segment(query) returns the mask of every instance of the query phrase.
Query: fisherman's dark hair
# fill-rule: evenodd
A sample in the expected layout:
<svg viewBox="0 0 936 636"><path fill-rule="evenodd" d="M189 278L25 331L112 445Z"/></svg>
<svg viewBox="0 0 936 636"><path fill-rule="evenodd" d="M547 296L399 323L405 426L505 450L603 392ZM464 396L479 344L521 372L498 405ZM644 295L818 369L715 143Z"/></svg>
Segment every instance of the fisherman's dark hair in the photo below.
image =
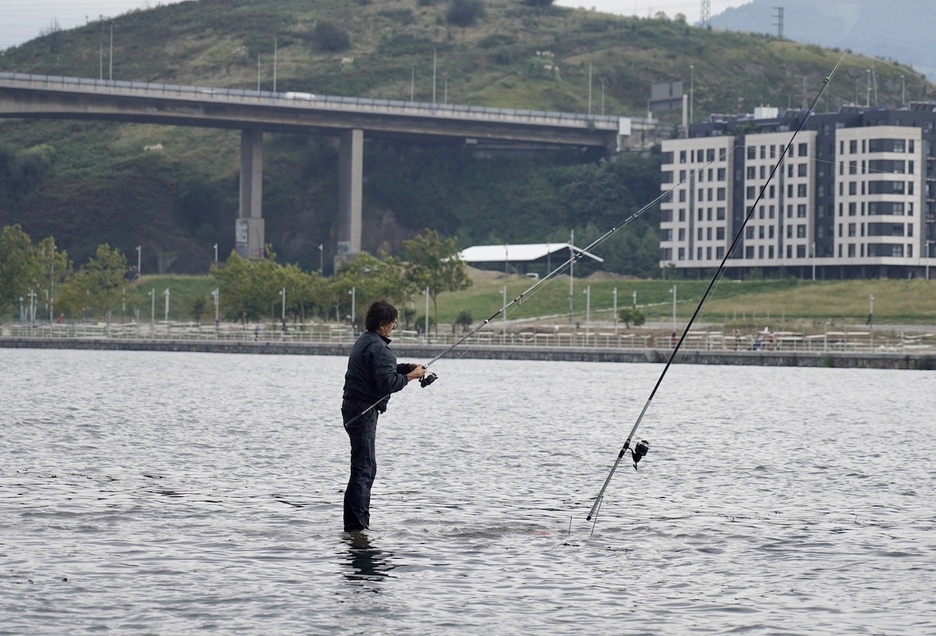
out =
<svg viewBox="0 0 936 636"><path fill-rule="evenodd" d="M382 324L396 322L398 315L397 309L390 303L384 300L378 300L371 304L366 313L365 318L365 327L367 331L375 332Z"/></svg>

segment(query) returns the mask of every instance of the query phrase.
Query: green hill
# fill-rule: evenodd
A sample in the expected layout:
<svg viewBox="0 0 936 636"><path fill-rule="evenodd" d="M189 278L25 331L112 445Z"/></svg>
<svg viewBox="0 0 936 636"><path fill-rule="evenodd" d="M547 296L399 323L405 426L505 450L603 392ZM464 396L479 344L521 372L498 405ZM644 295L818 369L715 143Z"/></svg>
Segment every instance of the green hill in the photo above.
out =
<svg viewBox="0 0 936 636"><path fill-rule="evenodd" d="M586 112L589 108L589 75L593 78L590 109L623 116L645 116L650 84L693 77L694 113L727 112L760 104L798 107L805 93L813 94L842 53L757 35L715 32L668 20L628 18L509 0L202 0L134 12L67 31L51 28L44 36L0 54L0 70L89 77L142 81L273 90L282 91L432 101L504 107ZM237 203L238 133L226 131L93 122L0 120L0 225L19 223L36 240L50 234L80 264L104 241L131 256L141 244L144 272L205 273L218 243L222 257L232 249ZM365 250L399 253L401 242L428 227L459 238L461 244L566 240L571 229L583 245L660 193L656 157L631 155L613 163L571 152L526 156L478 157L462 148L369 141L365 149ZM334 246L337 187L335 140L327 137L267 134L264 149L266 238L282 261L318 268L318 243ZM607 269L645 277L656 274L657 220L652 211L606 244ZM848 56L828 89L824 107L832 108L853 98L856 80L863 80L870 60ZM877 66L879 102L897 102L902 89L900 68ZM907 94L926 94L925 81L907 73ZM113 59L109 53L113 25Z"/></svg>

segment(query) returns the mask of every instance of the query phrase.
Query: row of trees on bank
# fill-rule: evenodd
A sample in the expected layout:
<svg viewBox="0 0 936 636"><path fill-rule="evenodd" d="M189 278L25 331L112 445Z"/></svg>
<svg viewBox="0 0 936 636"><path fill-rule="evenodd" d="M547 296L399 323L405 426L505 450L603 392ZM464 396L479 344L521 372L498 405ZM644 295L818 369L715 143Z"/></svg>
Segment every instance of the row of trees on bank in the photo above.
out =
<svg viewBox="0 0 936 636"><path fill-rule="evenodd" d="M352 297L360 309L354 312L359 324L367 306L374 300L384 298L404 309L404 319L410 321L413 317L404 304L427 290L436 313L438 293L466 289L471 283L465 263L458 259L458 248L454 238L442 238L432 229L404 242L407 260L386 256L377 257L363 253L339 267L334 276L325 277L318 271L303 271L297 265L277 263L275 254L268 249L268 257L261 260L249 260L232 253L224 264L212 267L211 275L218 283L219 314L224 320L250 322L270 316L272 307L277 307L290 321L303 321L314 318L344 321ZM66 318L93 317L105 320L122 305L126 288L141 283L128 280L128 261L123 253L105 244L98 247L94 256L76 270L65 252L57 249L51 236L35 245L19 226L7 226L0 234L0 313L6 313L16 307L31 306L38 297L50 314ZM196 299L192 312L196 316L207 314L212 298Z"/></svg>

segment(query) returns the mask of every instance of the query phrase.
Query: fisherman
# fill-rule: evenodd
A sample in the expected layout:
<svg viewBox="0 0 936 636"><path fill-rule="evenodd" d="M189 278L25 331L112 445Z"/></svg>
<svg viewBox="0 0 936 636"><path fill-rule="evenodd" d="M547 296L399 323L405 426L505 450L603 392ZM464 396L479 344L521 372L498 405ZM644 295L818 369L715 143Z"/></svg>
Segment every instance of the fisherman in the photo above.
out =
<svg viewBox="0 0 936 636"><path fill-rule="evenodd" d="M398 364L389 347L391 334L397 323L398 311L391 303L380 299L369 306L365 316L365 331L355 343L350 354L345 379L341 410L344 426L350 438L351 450L350 478L344 495L344 531L358 532L369 528L370 517L369 512L371 488L376 475L376 451L375 446L378 415L385 411L391 394L401 390L412 380L422 378L426 372L426 366L412 363Z"/></svg>

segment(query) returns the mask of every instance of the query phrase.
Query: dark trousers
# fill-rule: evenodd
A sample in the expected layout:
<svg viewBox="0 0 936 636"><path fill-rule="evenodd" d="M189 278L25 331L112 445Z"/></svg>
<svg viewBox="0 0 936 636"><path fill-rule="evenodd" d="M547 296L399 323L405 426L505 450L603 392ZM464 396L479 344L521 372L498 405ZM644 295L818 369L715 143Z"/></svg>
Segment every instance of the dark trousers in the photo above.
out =
<svg viewBox="0 0 936 636"><path fill-rule="evenodd" d="M369 513L371 489L376 476L377 467L375 446L378 412L376 408L359 417L360 413L371 405L353 400L345 400L342 404L342 417L350 439L351 449L350 475L344 498L344 530L349 532L363 530L369 528L370 517Z"/></svg>

